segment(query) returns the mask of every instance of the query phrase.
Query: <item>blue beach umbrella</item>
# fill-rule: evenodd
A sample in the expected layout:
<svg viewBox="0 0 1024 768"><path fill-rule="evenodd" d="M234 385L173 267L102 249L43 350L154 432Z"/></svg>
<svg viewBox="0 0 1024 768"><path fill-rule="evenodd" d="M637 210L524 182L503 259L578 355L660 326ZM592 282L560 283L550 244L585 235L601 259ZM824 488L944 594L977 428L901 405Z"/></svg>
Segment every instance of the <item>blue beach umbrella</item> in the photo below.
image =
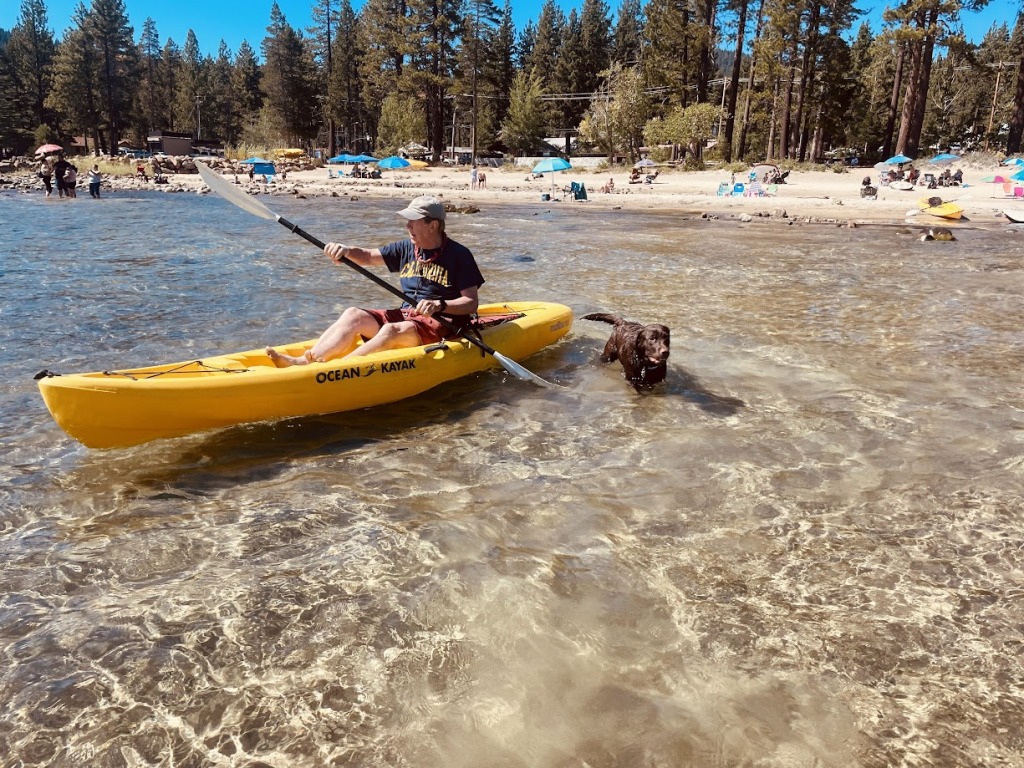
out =
<svg viewBox="0 0 1024 768"><path fill-rule="evenodd" d="M330 164L336 164L347 163L352 162L352 156L346 153L341 154L336 156L328 159L327 162Z"/></svg>
<svg viewBox="0 0 1024 768"><path fill-rule="evenodd" d="M1024 168L1020 168L1022 169L1017 171L1010 176L1010 179L1014 181L1024 181Z"/></svg>
<svg viewBox="0 0 1024 768"><path fill-rule="evenodd" d="M1017 157L1013 157L1015 158L1010 158L1004 161L1004 165L1011 166L1024 166L1024 159Z"/></svg>
<svg viewBox="0 0 1024 768"><path fill-rule="evenodd" d="M260 157L254 156L241 161L240 160L240 164L266 164L272 162L268 160Z"/></svg>
<svg viewBox="0 0 1024 768"><path fill-rule="evenodd" d="M351 158L351 161L357 163L373 163L377 162L377 158L365 154L361 154Z"/></svg>
<svg viewBox="0 0 1024 768"><path fill-rule="evenodd" d="M566 160L560 157L551 157L549 158L544 158L535 165L532 171L534 173L543 173L554 172L571 169L571 164Z"/></svg>
<svg viewBox="0 0 1024 768"><path fill-rule="evenodd" d="M409 161L404 158L397 156L390 156L381 160L377 164L380 169L393 169L407 167L411 165Z"/></svg>
<svg viewBox="0 0 1024 768"><path fill-rule="evenodd" d="M898 154L884 161L886 165L887 164L897 164L908 163L913 161L913 159L902 154Z"/></svg>
<svg viewBox="0 0 1024 768"><path fill-rule="evenodd" d="M928 161L931 163L937 163L952 162L961 159L958 155L950 153L940 153L933 157Z"/></svg>
<svg viewBox="0 0 1024 768"><path fill-rule="evenodd" d="M535 173L552 173L552 191L551 196L554 197L554 173L558 171L567 170L572 168L571 164L566 160L560 157L551 157L543 159L534 166L532 172Z"/></svg>

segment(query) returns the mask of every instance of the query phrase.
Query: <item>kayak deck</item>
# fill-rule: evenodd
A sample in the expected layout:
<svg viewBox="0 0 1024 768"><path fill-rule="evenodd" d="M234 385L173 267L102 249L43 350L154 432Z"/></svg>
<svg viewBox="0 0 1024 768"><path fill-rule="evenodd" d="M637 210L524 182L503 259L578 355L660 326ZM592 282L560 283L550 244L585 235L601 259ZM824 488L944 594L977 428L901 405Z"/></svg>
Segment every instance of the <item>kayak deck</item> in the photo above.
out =
<svg viewBox="0 0 1024 768"><path fill-rule="evenodd" d="M496 359L464 339L454 338L440 343L278 369L263 348L155 366L72 375L40 374L39 389L52 416L67 433L91 448L121 447L238 424L359 409L405 399L462 376L499 365ZM561 304L516 302L481 306L479 334L485 343L512 360L522 360L566 335L572 326L572 311ZM274 348L299 357L316 342L312 339Z"/></svg>

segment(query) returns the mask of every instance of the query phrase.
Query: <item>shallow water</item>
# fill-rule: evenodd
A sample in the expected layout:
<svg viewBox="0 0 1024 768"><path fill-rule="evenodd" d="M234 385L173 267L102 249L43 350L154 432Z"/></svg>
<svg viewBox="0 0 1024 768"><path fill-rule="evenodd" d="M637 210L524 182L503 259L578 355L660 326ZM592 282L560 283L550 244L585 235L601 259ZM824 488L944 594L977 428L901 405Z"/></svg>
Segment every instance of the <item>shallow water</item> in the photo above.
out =
<svg viewBox="0 0 1024 768"><path fill-rule="evenodd" d="M529 369L568 388L550 392L491 371L407 402L362 412L243 427L116 451L89 451L65 436L47 415L31 376L42 367L67 372L142 365L310 337L347 304L390 305L380 288L335 266L288 231L207 196L148 193L74 202L0 195L3 383L0 393L0 766L627 766L1024 765L1024 553L1021 546L1024 231L959 229L957 243L917 241L917 228L746 224L552 204L453 216L450 233L475 250L486 278L485 299L562 300L577 312L608 311L673 327L670 379L655 395L635 396L614 367L596 361L609 327L579 319L567 340L525 362ZM322 238L375 246L402 235L390 202L265 198L272 208Z"/></svg>

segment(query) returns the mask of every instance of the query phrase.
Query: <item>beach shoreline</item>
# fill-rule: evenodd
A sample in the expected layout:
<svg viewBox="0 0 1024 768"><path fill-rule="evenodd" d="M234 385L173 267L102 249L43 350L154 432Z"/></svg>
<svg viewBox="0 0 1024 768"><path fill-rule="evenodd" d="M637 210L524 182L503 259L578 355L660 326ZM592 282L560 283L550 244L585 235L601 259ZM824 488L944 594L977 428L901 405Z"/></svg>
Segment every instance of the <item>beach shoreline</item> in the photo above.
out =
<svg viewBox="0 0 1024 768"><path fill-rule="evenodd" d="M453 210L468 212L491 205L516 205L574 207L614 211L676 214L688 218L820 223L847 226L898 224L923 227L1002 227L1008 223L1002 209L1024 212L1024 200L1006 195L980 180L990 169L964 169L964 186L929 189L920 186L906 192L882 186L876 199L860 198L860 180L870 172L866 169L838 173L831 171L793 171L785 184L776 185L773 196L718 195L719 186L733 187L733 175L722 171L664 171L652 183L628 184L628 170L596 171L574 169L534 179L528 169L483 168L487 179L485 188L471 190L468 167L385 170L381 179L353 178L336 174L349 165L309 170L289 170L285 179L278 175L265 184L258 177L251 183L243 172L222 174L252 194L338 197L407 200L423 194L435 195ZM207 188L197 173L170 174L166 186L127 177L106 177L103 189L157 189L170 192L203 191ZM935 196L963 207L962 219L952 220L921 213L917 206L921 199ZM588 199L575 201L566 190L572 182L584 183ZM600 190L610 179L614 181L614 191L607 193ZM16 183L24 191L26 183ZM38 180L26 179L29 185Z"/></svg>
<svg viewBox="0 0 1024 768"><path fill-rule="evenodd" d="M794 171L772 196L717 195L720 184L733 184L731 174L720 171L671 171L660 173L652 183L628 184L628 171L569 171L556 173L553 185L550 173L534 180L527 169L484 168L488 181L483 189L470 190L469 168L429 168L417 170L384 171L382 179L328 178L328 168L307 171L291 171L283 181L278 177L273 183L248 185L244 176L239 176L241 187L254 186L267 194L322 195L406 200L424 194L435 195L455 210L468 211L490 205L575 206L618 211L659 212L712 219L741 220L797 221L852 226L875 224L905 224L924 227L1004 226L1007 222L1000 210L1019 207L1024 213L1024 200L990 196L993 186L979 182L986 171L965 171L965 186L930 190L921 187L907 192L881 187L876 200L860 198L860 181L867 172ZM949 220L918 212L918 200L934 196L958 203L964 210L962 220ZM583 182L587 191L587 201L576 201L564 190L572 182ZM598 191L610 178L616 183L613 193ZM201 184L197 175L175 178Z"/></svg>

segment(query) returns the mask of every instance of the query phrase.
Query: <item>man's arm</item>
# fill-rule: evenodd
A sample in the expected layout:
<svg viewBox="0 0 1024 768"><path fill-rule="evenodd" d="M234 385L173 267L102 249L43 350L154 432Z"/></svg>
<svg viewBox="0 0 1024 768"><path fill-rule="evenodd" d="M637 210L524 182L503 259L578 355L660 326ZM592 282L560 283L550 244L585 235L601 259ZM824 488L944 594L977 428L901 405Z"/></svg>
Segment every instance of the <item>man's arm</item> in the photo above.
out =
<svg viewBox="0 0 1024 768"><path fill-rule="evenodd" d="M366 249L332 242L325 246L324 252L334 263L340 264L343 258L365 267L376 266L384 266L385 262L379 249Z"/></svg>

